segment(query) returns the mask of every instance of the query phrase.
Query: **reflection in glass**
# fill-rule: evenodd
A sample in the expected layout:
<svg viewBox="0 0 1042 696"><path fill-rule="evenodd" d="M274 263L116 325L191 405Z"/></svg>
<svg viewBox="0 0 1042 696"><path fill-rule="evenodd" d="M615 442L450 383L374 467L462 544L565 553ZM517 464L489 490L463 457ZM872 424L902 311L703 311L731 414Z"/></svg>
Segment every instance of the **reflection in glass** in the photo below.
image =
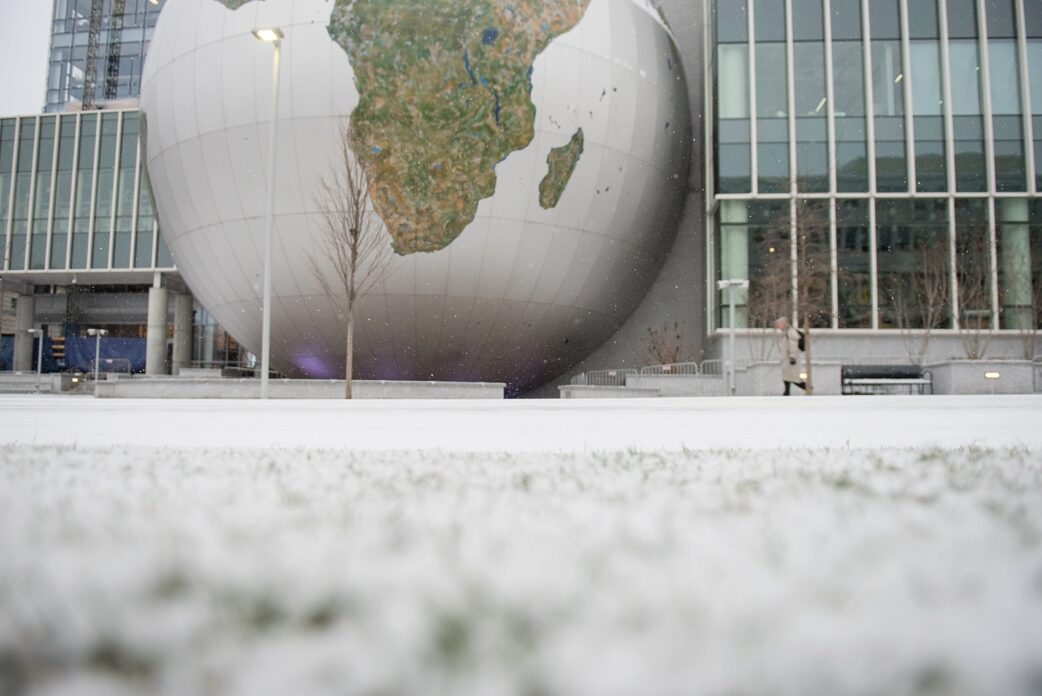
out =
<svg viewBox="0 0 1042 696"><path fill-rule="evenodd" d="M879 282L878 291L881 328L942 328L950 325L950 254L947 203L944 199L921 199L917 200L877 200L877 259Z"/></svg>

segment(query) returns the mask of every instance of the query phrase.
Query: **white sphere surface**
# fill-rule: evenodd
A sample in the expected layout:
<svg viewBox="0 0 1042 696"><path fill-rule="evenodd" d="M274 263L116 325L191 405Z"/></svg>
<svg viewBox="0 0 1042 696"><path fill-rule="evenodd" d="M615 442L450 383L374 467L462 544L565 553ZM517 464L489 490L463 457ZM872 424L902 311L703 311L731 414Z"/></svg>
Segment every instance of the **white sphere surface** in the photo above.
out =
<svg viewBox="0 0 1042 696"><path fill-rule="evenodd" d="M529 137L513 138L521 145L480 171L494 186L469 209L450 195L435 199L434 206L458 206L467 222L440 247L395 253L386 279L360 301L356 324L355 377L505 381L518 391L533 387L565 371L603 343L632 313L656 277L674 237L686 194L691 132L687 92L672 37L660 14L647 0L534 0L522 4L497 0L422 0L401 3L396 13L437 12L466 5L514 14L516 7L581 8L577 20L536 52L525 77L533 106ZM317 247L321 225L316 193L337 162L338 139L359 102L359 86L346 49L331 37L330 20L351 11L346 0L169 0L158 21L145 66L141 99L146 125L147 162L163 235L184 278L199 302L246 348L258 354L261 345L263 246L267 205L268 136L272 111L272 46L253 38L255 27L279 27L283 33L275 201L271 366L293 376L342 377L345 351L344 300L326 295L306 257ZM583 147L553 207L540 200L540 184L548 174L548 155L571 143L581 128ZM435 78L436 58L404 67L416 81ZM445 135L420 128L399 135L418 147ZM500 27L477 38L484 45L513 40L510 29ZM478 74L464 55L474 89L507 89ZM497 91L495 119L481 126L496 135L500 117ZM385 27L375 30L379 40L388 41ZM393 41L413 41L404 30ZM355 0L356 7L376 0Z"/></svg>

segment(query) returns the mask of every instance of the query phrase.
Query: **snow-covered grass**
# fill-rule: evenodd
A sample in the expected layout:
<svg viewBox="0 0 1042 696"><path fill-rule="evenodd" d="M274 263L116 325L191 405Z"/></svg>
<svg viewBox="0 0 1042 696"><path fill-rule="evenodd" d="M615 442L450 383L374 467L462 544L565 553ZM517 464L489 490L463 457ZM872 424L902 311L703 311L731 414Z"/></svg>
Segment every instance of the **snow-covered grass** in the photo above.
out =
<svg viewBox="0 0 1042 696"><path fill-rule="evenodd" d="M787 694L1042 694L1042 460L1034 449L869 449L616 451L607 453L366 452L295 447L281 450L5 445L0 454L0 694L225 696L427 695L612 696Z"/></svg>

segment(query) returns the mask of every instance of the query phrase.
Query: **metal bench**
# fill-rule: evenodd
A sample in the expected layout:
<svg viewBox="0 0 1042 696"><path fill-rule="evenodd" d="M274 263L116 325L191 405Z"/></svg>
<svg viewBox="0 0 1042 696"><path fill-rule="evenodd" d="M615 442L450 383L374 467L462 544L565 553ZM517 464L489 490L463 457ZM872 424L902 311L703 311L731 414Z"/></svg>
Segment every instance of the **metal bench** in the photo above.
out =
<svg viewBox="0 0 1042 696"><path fill-rule="evenodd" d="M841 371L842 394L876 394L885 392L894 387L907 387L911 395L915 389L920 395L933 393L932 373L916 365L859 365L855 366L842 366Z"/></svg>

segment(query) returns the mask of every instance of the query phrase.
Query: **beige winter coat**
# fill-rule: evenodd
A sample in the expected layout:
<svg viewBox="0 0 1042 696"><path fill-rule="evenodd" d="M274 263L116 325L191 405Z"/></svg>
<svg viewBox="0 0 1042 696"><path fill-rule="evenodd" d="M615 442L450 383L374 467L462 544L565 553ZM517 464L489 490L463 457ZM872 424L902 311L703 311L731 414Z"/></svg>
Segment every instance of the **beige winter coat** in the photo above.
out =
<svg viewBox="0 0 1042 696"><path fill-rule="evenodd" d="M790 325L784 334L780 333L777 340L783 381L796 383L804 381L800 375L804 370L803 355L799 349L799 332Z"/></svg>

